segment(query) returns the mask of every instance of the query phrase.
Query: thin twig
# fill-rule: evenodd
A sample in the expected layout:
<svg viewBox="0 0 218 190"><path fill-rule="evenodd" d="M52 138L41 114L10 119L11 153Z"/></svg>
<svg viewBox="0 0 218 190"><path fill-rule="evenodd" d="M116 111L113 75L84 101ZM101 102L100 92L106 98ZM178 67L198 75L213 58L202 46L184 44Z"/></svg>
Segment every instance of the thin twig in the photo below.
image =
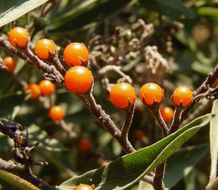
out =
<svg viewBox="0 0 218 190"><path fill-rule="evenodd" d="M133 105L130 109L126 111L125 118L125 120L123 126L121 130L121 134L122 138L127 138L128 140L128 136L129 130L131 126L134 114L135 109L135 105Z"/></svg>
<svg viewBox="0 0 218 190"><path fill-rule="evenodd" d="M161 129L163 136L167 136L168 132L168 130L169 130L167 125L163 119L161 114L160 111L160 105L157 103L155 103L155 104L149 107L148 107L151 112L152 112L154 117L157 121Z"/></svg>
<svg viewBox="0 0 218 190"><path fill-rule="evenodd" d="M164 177L165 173L165 171L166 163L163 163L157 167L155 171L155 176L153 182L153 186L155 190L166 190L165 186L163 182Z"/></svg>
<svg viewBox="0 0 218 190"><path fill-rule="evenodd" d="M6 171L10 172L11 173L16 175L32 184L37 187L41 189L42 190L55 190L55 187L53 186L51 186L41 179L30 173L25 171L25 169L21 167L19 167L0 158L0 169Z"/></svg>
<svg viewBox="0 0 218 190"><path fill-rule="evenodd" d="M130 153L134 151L136 151L135 150L129 141L124 140L121 136L121 132L114 122L113 122L108 114L102 109L101 105L97 104L94 97L93 96L92 92L90 90L90 93L83 95L78 96L85 102L85 103L90 112L95 116L98 122L108 130L115 139L117 139L120 144L125 151L125 152Z"/></svg>
<svg viewBox="0 0 218 190"><path fill-rule="evenodd" d="M176 108L174 112L173 120L170 126L168 133L170 134L176 131L180 127L181 121L181 115L183 108L184 107L176 107Z"/></svg>

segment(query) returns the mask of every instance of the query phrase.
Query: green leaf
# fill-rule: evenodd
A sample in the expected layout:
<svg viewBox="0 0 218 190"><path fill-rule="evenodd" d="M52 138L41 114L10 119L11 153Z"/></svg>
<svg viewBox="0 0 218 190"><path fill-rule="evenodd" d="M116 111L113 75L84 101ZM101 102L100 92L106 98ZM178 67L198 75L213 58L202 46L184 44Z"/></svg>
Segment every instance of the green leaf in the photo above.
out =
<svg viewBox="0 0 218 190"><path fill-rule="evenodd" d="M212 7L200 7L202 8L198 8L197 11L198 15L204 16L217 17L218 17L218 8Z"/></svg>
<svg viewBox="0 0 218 190"><path fill-rule="evenodd" d="M24 102L26 95L22 93L18 92L17 94L9 95L10 96L5 96L0 98L0 117L7 117L12 115L14 111L17 107L18 106L19 106Z"/></svg>
<svg viewBox="0 0 218 190"><path fill-rule="evenodd" d="M27 13L43 4L49 0L9 0L11 1L5 0L1 0L0 3L0 27L1 27L13 21Z"/></svg>
<svg viewBox="0 0 218 190"><path fill-rule="evenodd" d="M111 14L113 14L131 1L132 0L122 0L116 1L116 3L115 4L113 0L100 0L102 1L94 0L88 0L84 1L81 1L81 3L74 5L66 10L63 10L62 14L60 14L61 16L51 20L51 21L48 25L48 30L49 30L53 32L64 32L79 28L90 23L98 20L101 21L107 16Z"/></svg>
<svg viewBox="0 0 218 190"><path fill-rule="evenodd" d="M194 16L192 11L184 6L183 2L180 0L144 0L139 0L140 3L147 9L158 12L159 13L166 15L174 19L178 19L182 17L180 16L185 16L186 18L190 18Z"/></svg>
<svg viewBox="0 0 218 190"><path fill-rule="evenodd" d="M195 146L184 148L174 154L168 159L167 164L166 171L165 180L164 180L167 187L170 188L177 184L184 176L185 175L184 173L185 169L189 168L189 172L186 172L186 175L190 172L195 165L205 156L208 151L208 146L204 145L198 145L200 146Z"/></svg>
<svg viewBox="0 0 218 190"><path fill-rule="evenodd" d="M216 115L210 122L210 146L211 162L210 177L210 181L215 179L217 176L217 170L218 148L218 100L215 100L213 104L212 113Z"/></svg>
<svg viewBox="0 0 218 190"><path fill-rule="evenodd" d="M27 189L30 190L40 190L40 189L27 181L21 178L20 177L3 170L0 170L0 179L1 179L10 184L13 186L17 187L18 189L27 190Z"/></svg>
<svg viewBox="0 0 218 190"><path fill-rule="evenodd" d="M81 183L90 184L94 184L97 190L127 189L129 187L140 180L143 176L149 173L155 169L159 165L165 161L171 155L176 151L205 125L212 119L211 113L198 118L183 127L174 133L165 138L150 146L124 156L118 159L111 163L107 166L103 168L93 170L86 173L81 176L69 179L63 183L57 188L60 190L69 190Z"/></svg>

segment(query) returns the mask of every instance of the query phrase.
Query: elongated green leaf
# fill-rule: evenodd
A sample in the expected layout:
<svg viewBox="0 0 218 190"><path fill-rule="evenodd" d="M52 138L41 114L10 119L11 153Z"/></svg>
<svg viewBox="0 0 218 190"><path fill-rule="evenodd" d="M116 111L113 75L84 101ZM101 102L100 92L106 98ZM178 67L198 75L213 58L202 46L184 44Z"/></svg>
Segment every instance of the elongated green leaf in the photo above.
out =
<svg viewBox="0 0 218 190"><path fill-rule="evenodd" d="M41 190L27 181L15 175L3 170L0 170L0 179L1 179L10 184L18 188L18 189L25 190Z"/></svg>
<svg viewBox="0 0 218 190"><path fill-rule="evenodd" d="M213 104L212 113L216 115L211 121L210 124L210 146L211 162L210 177L210 181L215 179L217 176L217 168L218 150L218 100L215 100Z"/></svg>
<svg viewBox="0 0 218 190"><path fill-rule="evenodd" d="M11 1L5 0L1 0L0 3L0 27L4 26L4 25L9 23L9 22L13 21L27 13L43 4L49 0L9 0Z"/></svg>
<svg viewBox="0 0 218 190"><path fill-rule="evenodd" d="M184 148L174 154L168 159L167 164L166 171L165 180L164 180L167 187L170 188L177 184L179 181L179 180L183 178L185 174L184 175L184 170L189 167L189 172L190 172L193 167L205 156L208 151L208 146L204 145L199 145L201 146L195 146ZM188 172L186 172L186 176L188 173Z"/></svg>
<svg viewBox="0 0 218 190"><path fill-rule="evenodd" d="M97 190L127 189L130 186L139 181L141 177L149 173L166 160L170 155L176 151L187 141L201 128L209 122L212 116L209 114L198 118L167 137L156 143L148 147L139 150L133 153L124 156L111 163L106 167L95 170L90 171L81 176L74 178L68 180L59 186L58 189L63 190L69 190L81 183L95 184Z"/></svg>
<svg viewBox="0 0 218 190"><path fill-rule="evenodd" d="M88 0L84 1L80 1L82 2L76 6L72 6L72 8L67 11L64 10L62 15L52 20L51 21L48 25L48 30L52 31L53 32L63 32L69 31L76 28L81 27L90 23L97 20L102 21L102 18L108 15L112 14L118 10L119 10L124 6L130 2L132 1L130 0L122 0L116 1L116 3L115 4L113 0L100 0L102 1L94 0Z"/></svg>
<svg viewBox="0 0 218 190"><path fill-rule="evenodd" d="M178 19L182 16L184 16L188 18L193 17L193 13L190 9L186 8L181 0L151 0L153 1L145 0L139 0L140 3L147 9L155 11L159 13L164 14L174 19Z"/></svg>

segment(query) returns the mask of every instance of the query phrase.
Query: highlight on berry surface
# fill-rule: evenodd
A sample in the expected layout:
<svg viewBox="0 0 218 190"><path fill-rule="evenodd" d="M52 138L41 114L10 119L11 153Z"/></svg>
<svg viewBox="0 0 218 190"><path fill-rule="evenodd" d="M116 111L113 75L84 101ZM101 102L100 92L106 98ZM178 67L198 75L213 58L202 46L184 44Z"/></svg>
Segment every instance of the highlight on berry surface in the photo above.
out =
<svg viewBox="0 0 218 190"><path fill-rule="evenodd" d="M134 89L131 84L124 82L120 82L122 83L115 84L111 89L109 96L109 98L112 104L118 108L122 109L126 109L130 107L134 104L136 98L136 94Z"/></svg>
<svg viewBox="0 0 218 190"><path fill-rule="evenodd" d="M151 106L155 103L156 103L160 104L163 99L164 94L163 90L158 84L154 83L147 83L145 84L140 88L139 97L141 101L145 104L149 106Z"/></svg>
<svg viewBox="0 0 218 190"><path fill-rule="evenodd" d="M29 33L25 28L19 27L14 27L13 29L9 31L8 35L8 39L11 44L12 45L16 47L16 46L21 48L25 48L26 47L29 40Z"/></svg>
<svg viewBox="0 0 218 190"><path fill-rule="evenodd" d="M89 52L86 46L82 43L75 42L66 46L64 50L64 59L66 63L72 66L86 65L88 60L89 54Z"/></svg>
<svg viewBox="0 0 218 190"><path fill-rule="evenodd" d="M54 84L50 81L45 79L46 80L42 80L39 84L40 91L43 96L49 96L53 94L56 88Z"/></svg>
<svg viewBox="0 0 218 190"><path fill-rule="evenodd" d="M86 184L81 184L74 189L76 190L93 190L95 189L91 186Z"/></svg>
<svg viewBox="0 0 218 190"><path fill-rule="evenodd" d="M40 91L39 85L35 84L36 83L32 83L28 85L27 88L27 92L30 93L31 97L31 99L35 100L36 99L40 96L41 92Z"/></svg>
<svg viewBox="0 0 218 190"><path fill-rule="evenodd" d="M17 64L17 60L16 57L12 57L8 56L9 57L5 57L3 60L3 64L6 66L6 70L8 73L12 73L15 69Z"/></svg>
<svg viewBox="0 0 218 190"><path fill-rule="evenodd" d="M70 68L66 73L64 79L65 87L70 91L77 94L82 94L86 93L91 89L94 79L92 73L88 68L81 66L77 66Z"/></svg>
<svg viewBox="0 0 218 190"><path fill-rule="evenodd" d="M191 88L184 86L180 86L176 88L173 93L172 97L173 103L177 106L188 107L186 106L190 105L193 99L193 93L191 89Z"/></svg>
<svg viewBox="0 0 218 190"><path fill-rule="evenodd" d="M35 53L40 59L45 60L49 60L50 58L50 53L53 53L53 55L56 51L56 46L53 40L47 39L42 39L38 40L36 44L34 49Z"/></svg>
<svg viewBox="0 0 218 190"><path fill-rule="evenodd" d="M52 106L49 111L49 117L54 121L62 120L64 118L65 114L64 108L60 106L54 105L56 106Z"/></svg>

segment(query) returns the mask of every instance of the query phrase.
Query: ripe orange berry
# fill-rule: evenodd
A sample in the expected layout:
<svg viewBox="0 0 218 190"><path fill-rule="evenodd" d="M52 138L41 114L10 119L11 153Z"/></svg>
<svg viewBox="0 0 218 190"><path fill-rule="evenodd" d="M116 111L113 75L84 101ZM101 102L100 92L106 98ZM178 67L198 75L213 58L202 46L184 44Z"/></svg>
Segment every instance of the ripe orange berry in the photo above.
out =
<svg viewBox="0 0 218 190"><path fill-rule="evenodd" d="M91 186L86 184L79 184L81 185L77 186L75 190L93 190L95 189Z"/></svg>
<svg viewBox="0 0 218 190"><path fill-rule="evenodd" d="M29 33L25 28L19 27L14 27L13 29L9 31L8 35L8 39L12 45L16 47L17 46L21 48L25 48L26 47L29 40Z"/></svg>
<svg viewBox="0 0 218 190"><path fill-rule="evenodd" d="M214 88L218 86L218 78L217 78L212 85L213 89Z"/></svg>
<svg viewBox="0 0 218 190"><path fill-rule="evenodd" d="M66 88L70 91L74 93L82 94L88 92L90 89L94 81L93 76L91 71L85 67L81 66L76 66L71 68L66 72L64 80Z"/></svg>
<svg viewBox="0 0 218 190"><path fill-rule="evenodd" d="M51 81L47 80L42 80L39 84L40 91L42 95L47 96L49 96L54 92L56 88L55 86Z"/></svg>
<svg viewBox="0 0 218 190"><path fill-rule="evenodd" d="M63 108L64 107L58 106L52 106L49 111L49 116L53 121L62 120L64 118L65 112Z"/></svg>
<svg viewBox="0 0 218 190"><path fill-rule="evenodd" d="M136 97L135 91L133 87L129 84L125 82L120 82L122 83L115 84L111 89L109 96L110 100L115 107L122 109L126 109L133 105L135 101Z"/></svg>
<svg viewBox="0 0 218 190"><path fill-rule="evenodd" d="M31 99L33 99L33 100L38 98L40 95L41 94L39 86L37 84L31 83L33 84L29 84L27 88L27 90L31 95Z"/></svg>
<svg viewBox="0 0 218 190"><path fill-rule="evenodd" d="M158 104L162 101L163 97L163 92L162 88L158 85L154 83L148 83L146 84L145 84L140 88L139 97L141 101L145 104L149 106L151 106L155 103L159 103Z"/></svg>
<svg viewBox="0 0 218 190"><path fill-rule="evenodd" d="M6 70L8 73L12 73L15 69L16 68L17 60L15 57L5 57L3 60L3 64L7 67Z"/></svg>
<svg viewBox="0 0 218 190"><path fill-rule="evenodd" d="M193 93L191 89L185 86L180 86L176 88L173 93L172 98L173 101L176 106L181 106L185 107L191 104L193 97Z"/></svg>
<svg viewBox="0 0 218 190"><path fill-rule="evenodd" d="M83 43L79 43L75 42L76 43L72 43L65 47L64 52L64 59L66 63L72 66L78 66L84 64L82 63L87 63L89 54L89 52L87 48Z"/></svg>
<svg viewBox="0 0 218 190"><path fill-rule="evenodd" d="M40 59L45 60L49 60L50 58L50 53L55 53L56 51L56 46L53 40L47 39L40 39L42 40L38 40L35 46L35 50L34 48L35 53Z"/></svg>
<svg viewBox="0 0 218 190"><path fill-rule="evenodd" d="M145 134L144 133L142 130L136 130L134 134L134 136L135 140L140 141L142 140Z"/></svg>
<svg viewBox="0 0 218 190"><path fill-rule="evenodd" d="M82 139L79 141L78 147L79 145L79 150L82 152L87 153L91 151L92 149L92 144L90 140L88 139L84 139L86 138Z"/></svg>
<svg viewBox="0 0 218 190"><path fill-rule="evenodd" d="M171 122L173 119L174 114L174 110L172 108L168 107L161 107L160 110L162 117L165 122Z"/></svg>

